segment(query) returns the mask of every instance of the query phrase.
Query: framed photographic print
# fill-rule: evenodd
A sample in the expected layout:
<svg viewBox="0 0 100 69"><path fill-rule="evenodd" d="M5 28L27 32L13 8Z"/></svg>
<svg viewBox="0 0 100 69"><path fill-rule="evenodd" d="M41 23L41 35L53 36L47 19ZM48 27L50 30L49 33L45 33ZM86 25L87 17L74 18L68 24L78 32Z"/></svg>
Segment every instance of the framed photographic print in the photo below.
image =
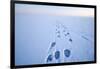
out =
<svg viewBox="0 0 100 69"><path fill-rule="evenodd" d="M38 2L28 1L11 1L11 68L18 68L37 67L63 65L85 64L92 63L96 63L96 6L92 5L71 4L59 3Z"/></svg>

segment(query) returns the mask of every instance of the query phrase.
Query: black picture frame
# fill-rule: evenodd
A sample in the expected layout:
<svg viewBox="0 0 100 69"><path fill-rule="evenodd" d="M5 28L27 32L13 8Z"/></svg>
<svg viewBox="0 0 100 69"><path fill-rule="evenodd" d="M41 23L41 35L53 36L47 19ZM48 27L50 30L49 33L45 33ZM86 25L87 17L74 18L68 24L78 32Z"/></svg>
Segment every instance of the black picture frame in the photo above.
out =
<svg viewBox="0 0 100 69"><path fill-rule="evenodd" d="M87 64L96 63L97 62L96 59L97 61L96 56L96 21L97 23L96 18L96 6L94 5L88 5L74 4L59 3L53 3L45 2L41 2L27 1L18 1L14 0L16 1L13 0L9 2L11 2L10 6L12 7L10 7L11 11L10 15L11 17L10 32L10 50L11 48L10 52L11 56L10 60L11 64L10 62L10 68L13 68L11 69L16 68L23 68L38 67L42 67L47 66L45 67L50 66L55 66L66 65L70 65L83 64ZM43 5L58 6L73 7L89 8L94 8L94 61L79 62L75 62L65 63L59 63L47 64L43 64L29 65L24 65L16 66L15 63L15 5L16 3L21 4L30 4Z"/></svg>

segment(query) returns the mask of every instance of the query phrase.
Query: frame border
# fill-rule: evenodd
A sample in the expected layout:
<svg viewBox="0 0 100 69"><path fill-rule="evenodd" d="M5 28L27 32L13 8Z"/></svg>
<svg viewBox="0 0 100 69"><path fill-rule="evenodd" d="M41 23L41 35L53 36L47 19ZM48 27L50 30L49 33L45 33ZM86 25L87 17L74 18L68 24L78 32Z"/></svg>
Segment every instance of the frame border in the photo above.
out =
<svg viewBox="0 0 100 69"><path fill-rule="evenodd" d="M97 19L96 21L97 17L96 11L97 13L96 9L97 11L96 5L88 5L74 4L59 3L42 2L30 1L18 1L14 0L16 1L11 0L10 3L10 23L11 21L10 26L10 67L11 69L18 68L24 68L39 67L43 67L54 66L69 65L76 65L80 64L78 65L83 64L90 64L98 62L97 61L97 56L96 58L97 54L96 56L97 52L95 51L97 51L96 47L97 43L96 44L97 40L96 42L97 38L96 40L97 36L96 38L97 35L96 32L97 34L96 25ZM65 7L63 6L67 7L65 6L70 7L75 7L90 8L94 8L94 16L95 14L94 19L94 61L89 61L79 62L75 62L63 63L59 63L45 64L41 64L27 65L20 65L16 66L15 63L15 3L22 4L31 4L42 5L57 6L61 6Z"/></svg>

